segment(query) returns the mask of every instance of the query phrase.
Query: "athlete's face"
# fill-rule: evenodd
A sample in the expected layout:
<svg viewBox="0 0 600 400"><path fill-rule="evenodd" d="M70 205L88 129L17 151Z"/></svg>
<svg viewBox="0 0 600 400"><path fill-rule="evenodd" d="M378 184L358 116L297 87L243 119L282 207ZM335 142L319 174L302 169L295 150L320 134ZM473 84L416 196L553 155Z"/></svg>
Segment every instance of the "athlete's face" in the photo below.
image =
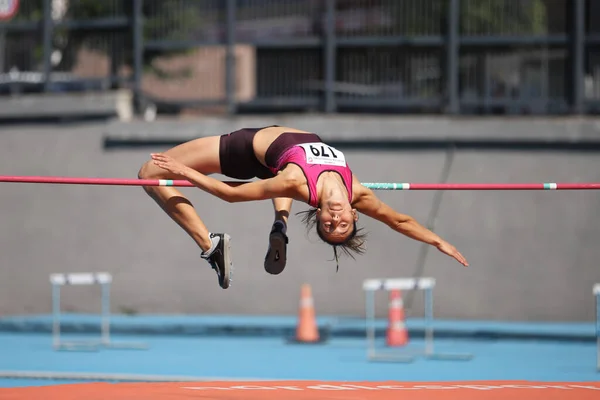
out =
<svg viewBox="0 0 600 400"><path fill-rule="evenodd" d="M346 201L345 203L326 203L317 209L318 228L323 236L329 241L335 243L341 243L345 241L352 232L354 228L354 224L358 217L356 210L351 207L350 203Z"/></svg>

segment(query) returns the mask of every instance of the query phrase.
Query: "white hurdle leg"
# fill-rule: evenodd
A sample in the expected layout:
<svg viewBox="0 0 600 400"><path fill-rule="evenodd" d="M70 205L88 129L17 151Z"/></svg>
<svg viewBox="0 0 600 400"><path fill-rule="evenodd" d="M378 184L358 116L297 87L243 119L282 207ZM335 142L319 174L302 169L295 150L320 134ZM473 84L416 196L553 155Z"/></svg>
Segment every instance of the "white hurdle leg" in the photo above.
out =
<svg viewBox="0 0 600 400"><path fill-rule="evenodd" d="M97 351L99 347L121 348L134 349L144 349L148 346L138 343L115 343L111 340L110 333L110 289L112 281L112 276L108 273L71 273L63 274L57 273L50 275L50 281L52 285L53 339L53 346L55 350L80 350ZM66 342L61 339L61 324L60 320L61 314L60 297L61 287L68 285L84 285L88 286L95 285L100 285L101 288L100 339L91 341L74 341Z"/></svg>
<svg viewBox="0 0 600 400"><path fill-rule="evenodd" d="M373 361L402 362L406 363L415 361L415 354L409 353L403 349L397 349L384 352L375 350L375 334L374 329L375 311L374 298L377 291L403 290L418 289L424 290L429 287L434 287L435 281L431 278L423 278L417 283L413 278L401 278L399 279L370 279L363 282L363 289L365 292L367 300L366 308L367 316L367 324L372 328L367 331L368 349L368 360ZM432 337L429 333L427 337Z"/></svg>
<svg viewBox="0 0 600 400"><path fill-rule="evenodd" d="M365 311L366 311L367 348L367 359L371 361L388 362L412 362L415 357L404 355L394 354L378 352L376 349L375 320L375 292L383 288L381 288L378 281L374 280L366 281L363 286L365 291L366 305Z"/></svg>
<svg viewBox="0 0 600 400"><path fill-rule="evenodd" d="M374 300L374 291L365 291L365 299L366 305L365 309L366 313L366 323L367 345L367 357L370 358L374 355L375 351L375 331Z"/></svg>
<svg viewBox="0 0 600 400"><path fill-rule="evenodd" d="M595 299L596 323L595 322L596 340L596 357L597 361L596 370L600 372L600 283L594 285L593 291Z"/></svg>
<svg viewBox="0 0 600 400"><path fill-rule="evenodd" d="M434 341L433 318L433 286L423 289L424 301L424 305L425 311L424 310L425 323L425 353L428 357L434 354Z"/></svg>
<svg viewBox="0 0 600 400"><path fill-rule="evenodd" d="M101 340L87 341L63 341L61 337L61 314L60 295L62 286L102 285L109 284L113 277L107 273L71 273L63 274L57 273L50 275L50 281L52 285L53 295L53 344L55 350L78 350L97 351L102 342Z"/></svg>
<svg viewBox="0 0 600 400"><path fill-rule="evenodd" d="M110 344L110 282L105 283L101 284L101 309L102 307L101 316L101 329L102 343L105 347Z"/></svg>
<svg viewBox="0 0 600 400"><path fill-rule="evenodd" d="M384 361L407 362L412 362L416 356L424 356L429 359L452 360L470 360L473 355L466 353L439 353L434 350L434 344L433 289L435 286L435 279L427 277L420 278L372 279L363 281L363 289L366 295L367 343L368 351L367 356L369 360ZM382 290L384 291L397 290L420 290L424 293L425 344L421 351L414 351L414 349L395 349L384 352L375 350L375 319L374 302L375 292Z"/></svg>
<svg viewBox="0 0 600 400"><path fill-rule="evenodd" d="M147 344L130 342L116 342L112 340L110 329L110 298L111 282L108 282L101 284L101 296L102 305L101 324L102 346L114 349L144 349L148 348Z"/></svg>
<svg viewBox="0 0 600 400"><path fill-rule="evenodd" d="M52 303L53 325L52 331L53 341L53 346L55 349L59 349L61 345L60 328L60 285L52 283Z"/></svg>

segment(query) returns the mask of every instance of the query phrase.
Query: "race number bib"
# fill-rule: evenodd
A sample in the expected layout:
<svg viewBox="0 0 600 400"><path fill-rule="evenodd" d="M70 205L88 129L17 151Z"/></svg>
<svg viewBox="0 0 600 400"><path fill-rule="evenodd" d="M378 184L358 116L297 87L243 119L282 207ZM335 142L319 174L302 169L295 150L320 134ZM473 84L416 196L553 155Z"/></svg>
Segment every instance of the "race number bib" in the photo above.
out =
<svg viewBox="0 0 600 400"><path fill-rule="evenodd" d="M310 143L298 144L305 150L306 160L307 164L311 164L328 165L346 167L346 162L344 154L340 151L323 143L317 142L315 143Z"/></svg>

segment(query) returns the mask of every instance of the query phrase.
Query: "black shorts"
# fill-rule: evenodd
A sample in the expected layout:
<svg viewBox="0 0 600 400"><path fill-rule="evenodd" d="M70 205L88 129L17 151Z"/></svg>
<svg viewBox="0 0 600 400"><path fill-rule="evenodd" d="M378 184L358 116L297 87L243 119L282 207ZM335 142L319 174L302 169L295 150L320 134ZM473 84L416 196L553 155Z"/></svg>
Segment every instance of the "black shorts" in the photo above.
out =
<svg viewBox="0 0 600 400"><path fill-rule="evenodd" d="M265 128L246 128L220 136L219 152L221 171L223 175L231 178L244 180L254 178L267 179L276 176L256 158L253 146L253 139L256 133Z"/></svg>

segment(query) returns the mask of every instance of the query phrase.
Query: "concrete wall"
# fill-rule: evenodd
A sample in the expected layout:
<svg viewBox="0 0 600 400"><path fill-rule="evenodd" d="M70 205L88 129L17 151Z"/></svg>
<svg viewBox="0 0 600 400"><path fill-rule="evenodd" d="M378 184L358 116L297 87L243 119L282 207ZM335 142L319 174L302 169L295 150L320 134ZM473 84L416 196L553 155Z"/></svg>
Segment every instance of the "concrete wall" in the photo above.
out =
<svg viewBox="0 0 600 400"><path fill-rule="evenodd" d="M0 192L0 314L46 313L50 311L50 272L108 271L114 274L113 312L168 313L295 314L301 282L312 284L318 314L364 315L362 284L364 278L412 276L421 245L364 216L359 221L370 233L367 254L355 260L344 259L336 275L331 250L312 234L307 236L297 217L291 218L288 268L279 277L265 274L262 264L272 217L270 201L230 205L192 188L184 189L211 230L228 232L233 236L234 284L229 290L219 289L215 274L202 259L193 242L137 187L69 186L1 183ZM439 279L435 294L435 314L441 318L536 320L591 320L595 309L591 292L593 283L600 282L600 227L596 214L600 207L600 192L445 192L435 231L458 247L472 264L467 269L432 248L423 274ZM148 153L162 147L108 151L102 147L106 135L124 138L175 135L179 138L222 133L244 126L287 124L320 132L325 138L392 137L430 137L445 138L489 136L589 139L596 137L594 122L565 120L469 120L332 117L261 117L158 124L4 127L0 130L0 175L59 175L97 177L136 177L139 166L148 158ZM600 181L600 154L592 152L531 152L458 150L452 165L449 182L495 182ZM446 155L444 151L359 150L346 150L355 173L364 182L439 182ZM400 211L426 222L435 192L378 192L382 199ZM71 311L86 312L98 310L97 291L80 288L64 290L63 307ZM386 309L383 295L379 302L380 313ZM307 208L295 203L293 212ZM415 301L415 314L422 303Z"/></svg>

